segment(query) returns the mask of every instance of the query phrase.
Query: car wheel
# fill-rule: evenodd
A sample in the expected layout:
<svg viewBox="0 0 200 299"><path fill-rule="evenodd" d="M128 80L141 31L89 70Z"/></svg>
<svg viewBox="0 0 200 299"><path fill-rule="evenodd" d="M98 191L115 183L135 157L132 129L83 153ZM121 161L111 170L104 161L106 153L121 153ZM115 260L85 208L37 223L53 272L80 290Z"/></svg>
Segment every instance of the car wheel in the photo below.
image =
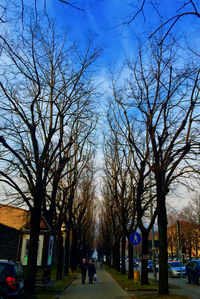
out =
<svg viewBox="0 0 200 299"><path fill-rule="evenodd" d="M189 283L190 285L191 281L191 280L187 274L186 279L187 283Z"/></svg>

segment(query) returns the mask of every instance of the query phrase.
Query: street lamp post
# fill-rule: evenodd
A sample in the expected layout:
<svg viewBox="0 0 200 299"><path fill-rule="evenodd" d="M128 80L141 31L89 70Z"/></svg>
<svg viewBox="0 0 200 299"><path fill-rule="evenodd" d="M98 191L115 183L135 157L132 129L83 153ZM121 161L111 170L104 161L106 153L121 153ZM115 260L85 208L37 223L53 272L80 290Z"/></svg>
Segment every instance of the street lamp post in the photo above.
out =
<svg viewBox="0 0 200 299"><path fill-rule="evenodd" d="M61 228L61 229L63 236L63 277L65 273L65 266L66 252L66 227L64 223Z"/></svg>

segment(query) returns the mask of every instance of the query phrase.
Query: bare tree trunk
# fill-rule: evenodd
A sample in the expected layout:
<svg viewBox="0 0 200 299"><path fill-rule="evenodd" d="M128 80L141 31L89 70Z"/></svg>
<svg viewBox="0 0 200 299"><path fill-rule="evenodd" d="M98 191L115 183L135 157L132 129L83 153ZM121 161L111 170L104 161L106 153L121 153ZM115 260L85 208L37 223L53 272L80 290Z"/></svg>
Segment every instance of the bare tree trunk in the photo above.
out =
<svg viewBox="0 0 200 299"><path fill-rule="evenodd" d="M167 263L168 259L168 254L167 247L168 249L167 238L167 217L165 199L166 201L165 194L162 189L162 181L158 179L157 182L157 197L158 217L158 221L159 241L159 294L161 295L168 294L168 267Z"/></svg>
<svg viewBox="0 0 200 299"><path fill-rule="evenodd" d="M63 276L63 239L61 231L60 233L57 233L57 266L56 279L61 280L62 280Z"/></svg>
<svg viewBox="0 0 200 299"><path fill-rule="evenodd" d="M70 230L67 230L66 238L65 249L65 269L64 271L67 276L69 274L70 260Z"/></svg>
<svg viewBox="0 0 200 299"><path fill-rule="evenodd" d="M122 240L121 244L122 248L122 267L121 272L122 274L126 274L125 261L125 255L126 241L126 236L123 232L122 236Z"/></svg>
<svg viewBox="0 0 200 299"><path fill-rule="evenodd" d="M40 230L41 209L40 206L35 207L37 208L33 208L31 209L30 230L30 240L28 254L28 262L27 271L25 279L25 290L29 293L34 297L35 291L36 278L37 268L37 261L38 245Z"/></svg>
<svg viewBox="0 0 200 299"><path fill-rule="evenodd" d="M117 265L116 252L116 247L115 246L116 242L115 240L113 247L112 245L113 257L113 268L116 269Z"/></svg>
<svg viewBox="0 0 200 299"><path fill-rule="evenodd" d="M70 253L70 267L72 271L72 272L76 270L78 263L78 244L77 233L73 233L73 239L72 244L70 249L69 247Z"/></svg>
<svg viewBox="0 0 200 299"><path fill-rule="evenodd" d="M149 232L144 229L144 230L141 231L142 235L142 261L141 278L141 285L144 285L149 284L148 277L148 238Z"/></svg>
<svg viewBox="0 0 200 299"><path fill-rule="evenodd" d="M117 239L116 246L115 251L116 249L116 269L119 273L120 271L120 239Z"/></svg>
<svg viewBox="0 0 200 299"><path fill-rule="evenodd" d="M128 279L133 279L134 275L133 270L133 246L131 242L129 241L128 247L129 251L129 266Z"/></svg>
<svg viewBox="0 0 200 299"><path fill-rule="evenodd" d="M115 238L115 241L113 247L113 265L114 269L118 271L119 273L120 271L120 240L119 238Z"/></svg>
<svg viewBox="0 0 200 299"><path fill-rule="evenodd" d="M113 246L113 267L116 271L117 269L118 263L118 259L120 259L120 252L118 253L119 246L119 242L117 238L115 236L115 240Z"/></svg>

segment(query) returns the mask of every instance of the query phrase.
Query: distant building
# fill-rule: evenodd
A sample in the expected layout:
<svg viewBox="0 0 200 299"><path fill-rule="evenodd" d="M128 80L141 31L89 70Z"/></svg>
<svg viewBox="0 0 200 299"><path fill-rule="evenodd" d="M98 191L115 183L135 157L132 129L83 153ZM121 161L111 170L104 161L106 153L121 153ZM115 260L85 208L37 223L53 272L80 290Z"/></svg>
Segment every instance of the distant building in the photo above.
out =
<svg viewBox="0 0 200 299"><path fill-rule="evenodd" d="M178 231L178 223L176 223L168 227L167 233L168 237L168 254L170 258L181 257L184 259L188 258L199 257L200 257L200 228L197 224L188 222L182 220L180 221L179 222L179 234Z"/></svg>
<svg viewBox="0 0 200 299"><path fill-rule="evenodd" d="M28 222L28 212L27 210L16 207L0 204L0 259L6 259L13 260L15 261L20 259L21 239L21 233L20 229Z"/></svg>
<svg viewBox="0 0 200 299"><path fill-rule="evenodd" d="M158 257L159 251L159 238L158 231L155 231L154 234L154 253L156 257ZM148 241L149 253L149 257L153 258L152 257L152 249L153 245L152 238L152 230L149 234Z"/></svg>
<svg viewBox="0 0 200 299"><path fill-rule="evenodd" d="M26 266L28 261L28 253L30 234L30 222L29 213L27 210L7 205L0 204L0 259L7 259L21 262L23 266ZM48 268L48 271L51 265L52 261L53 248L54 242L54 238L51 233L51 229L48 224L42 215L40 222L40 233L38 246L38 250L37 265L42 267Z"/></svg>
<svg viewBox="0 0 200 299"><path fill-rule="evenodd" d="M26 266L28 261L28 254L30 234L30 222L29 213L27 210L20 208L7 205L0 204L0 259L12 260L21 262L23 266ZM42 215L40 223L40 233L39 237L38 250L37 265L43 269L44 274L41 279L42 279L42 283L48 281L50 278L50 269L52 261L53 248L54 242L54 237L51 233L51 229L48 224Z"/></svg>

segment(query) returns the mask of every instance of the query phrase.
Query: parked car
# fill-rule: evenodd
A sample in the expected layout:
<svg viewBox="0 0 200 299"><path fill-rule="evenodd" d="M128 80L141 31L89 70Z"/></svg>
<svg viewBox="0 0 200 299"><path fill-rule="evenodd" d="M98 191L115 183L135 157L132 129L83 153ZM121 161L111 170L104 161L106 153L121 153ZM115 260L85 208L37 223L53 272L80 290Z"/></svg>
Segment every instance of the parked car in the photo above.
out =
<svg viewBox="0 0 200 299"><path fill-rule="evenodd" d="M147 269L148 267L148 272L153 272L153 260L148 260L148 264ZM158 266L156 263L156 271L158 271Z"/></svg>
<svg viewBox="0 0 200 299"><path fill-rule="evenodd" d="M20 263L16 262L1 260L0 261L0 298L2 299L11 297L12 298L20 298L21 296L24 292L24 280L23 269Z"/></svg>
<svg viewBox="0 0 200 299"><path fill-rule="evenodd" d="M186 279L188 283L194 282L195 283L200 284L200 260L191 260L191 261L187 263L186 268Z"/></svg>
<svg viewBox="0 0 200 299"><path fill-rule="evenodd" d="M136 260L138 259L133 259L133 267L136 267L136 269L139 265L138 261Z"/></svg>
<svg viewBox="0 0 200 299"><path fill-rule="evenodd" d="M168 274L172 277L176 277L185 276L186 274L186 268L182 262L178 261L173 261L168 263Z"/></svg>

